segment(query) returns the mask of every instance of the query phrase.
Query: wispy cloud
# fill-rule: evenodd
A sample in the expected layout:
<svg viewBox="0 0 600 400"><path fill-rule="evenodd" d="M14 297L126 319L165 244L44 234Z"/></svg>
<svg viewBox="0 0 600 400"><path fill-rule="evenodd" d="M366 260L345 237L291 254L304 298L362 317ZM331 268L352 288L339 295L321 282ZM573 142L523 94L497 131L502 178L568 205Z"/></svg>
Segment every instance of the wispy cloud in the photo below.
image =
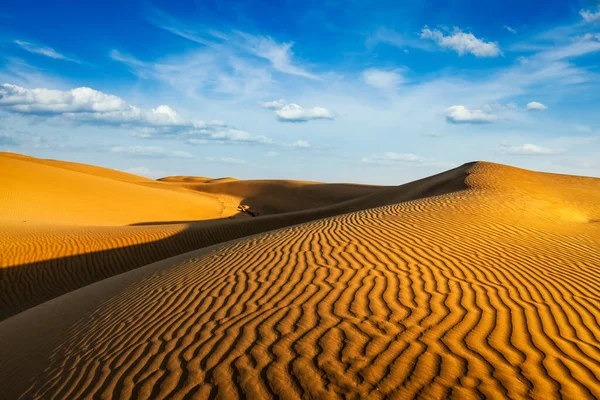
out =
<svg viewBox="0 0 600 400"><path fill-rule="evenodd" d="M194 42L215 48L226 48L230 50L245 53L268 61L275 70L285 74L293 75L315 80L320 78L295 62L292 48L295 42L279 42L269 36L248 33L237 30L226 32L208 29L195 29L186 25L172 17L160 12L155 12L150 22L162 29Z"/></svg>
<svg viewBox="0 0 600 400"><path fill-rule="evenodd" d="M371 68L363 71L362 76L363 80L369 85L388 94L395 94L401 84L405 82L403 75L399 69L390 70L386 70L374 68Z"/></svg>
<svg viewBox="0 0 600 400"><path fill-rule="evenodd" d="M503 27L509 32L513 34L517 34L517 30L509 26L505 25Z"/></svg>
<svg viewBox="0 0 600 400"><path fill-rule="evenodd" d="M287 103L282 100L276 100L267 102L259 103L263 108L273 110L278 120L282 122L306 122L311 120L326 119L330 120L334 118L333 113L324 107L318 107L305 108L297 104L291 103Z"/></svg>
<svg viewBox="0 0 600 400"><path fill-rule="evenodd" d="M478 57L496 57L502 54L497 42L487 42L474 36L472 33L466 33L456 27L451 34L446 35L441 31L437 29L432 30L426 26L421 30L421 38L432 40L440 47L454 50L461 56L465 54L472 54Z"/></svg>
<svg viewBox="0 0 600 400"><path fill-rule="evenodd" d="M405 33L400 33L392 29L381 27L367 37L366 43L367 47L371 48L381 43L407 50L407 48L415 48L423 50L433 50L433 46L422 40L420 40L418 35L414 33L407 34Z"/></svg>
<svg viewBox="0 0 600 400"><path fill-rule="evenodd" d="M78 63L82 62L78 60L60 53L53 49L53 48L28 42L20 40L15 40L14 43L19 46L26 51L31 52L29 53L39 54L50 58Z"/></svg>
<svg viewBox="0 0 600 400"><path fill-rule="evenodd" d="M398 164L402 163L419 164L427 164L435 162L435 160L431 158L421 156L410 153L385 152L381 154L373 154L369 156L361 158L361 162L365 164L390 165Z"/></svg>
<svg viewBox="0 0 600 400"><path fill-rule="evenodd" d="M599 22L600 20L600 4L597 11L596 12L584 9L581 9L579 13L586 23Z"/></svg>
<svg viewBox="0 0 600 400"><path fill-rule="evenodd" d="M239 159L231 157L216 157L208 156L210 157L205 157L205 160L211 162L221 163L228 164L237 164L242 165L247 164L247 161L243 159Z"/></svg>
<svg viewBox="0 0 600 400"><path fill-rule="evenodd" d="M141 157L163 157L186 158L192 158L192 156L189 152L165 149L166 148L155 146L115 146L110 149L111 152L124 154Z"/></svg>
<svg viewBox="0 0 600 400"><path fill-rule="evenodd" d="M304 140L298 140L296 141L289 146L292 148L308 148L310 147L310 143L308 141Z"/></svg>
<svg viewBox="0 0 600 400"><path fill-rule="evenodd" d="M193 145L200 145L207 144L210 142L222 143L253 144L259 144L268 145L273 144L273 141L268 137L261 135L252 135L245 131L237 129L222 129L217 131L213 131L205 129L195 131L191 131L184 133L181 137L189 136L187 137L186 142Z"/></svg>
<svg viewBox="0 0 600 400"><path fill-rule="evenodd" d="M216 49L208 48L194 50L180 55L169 56L153 62L142 61L133 56L114 49L109 54L112 60L125 64L131 72L143 79L154 79L165 83L187 94L191 97L197 97L209 93L230 95L239 98L255 98L264 96L273 83L271 73L253 60L243 58L226 48Z"/></svg>
<svg viewBox="0 0 600 400"><path fill-rule="evenodd" d="M561 149L552 149L544 147L539 146L534 144L527 143L522 145L501 145L501 151L508 154L513 155L550 155L560 153L564 151Z"/></svg>

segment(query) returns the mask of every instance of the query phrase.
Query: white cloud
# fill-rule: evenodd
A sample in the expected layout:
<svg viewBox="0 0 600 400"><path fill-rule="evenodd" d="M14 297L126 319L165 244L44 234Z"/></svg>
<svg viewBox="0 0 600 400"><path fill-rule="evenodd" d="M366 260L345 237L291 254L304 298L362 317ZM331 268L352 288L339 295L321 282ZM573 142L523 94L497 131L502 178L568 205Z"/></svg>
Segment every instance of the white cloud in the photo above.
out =
<svg viewBox="0 0 600 400"><path fill-rule="evenodd" d="M165 137L188 140L193 144L201 144L192 140L210 140L222 143L228 142L266 144L273 143L270 138L260 135L252 135L248 132L227 127L225 122L218 120L206 121L185 119L168 105L163 105L147 110L142 109L131 105L121 98L84 87L66 91L45 89L46 88L30 89L3 83L0 87L0 107L14 113L23 114L31 114L50 117L61 117L71 121L101 125L114 125L132 128L134 136L148 139Z"/></svg>
<svg viewBox="0 0 600 400"><path fill-rule="evenodd" d="M305 108L297 104L291 103L285 103L282 99L274 101L259 103L263 108L274 110L277 119L282 122L306 122L310 120L325 119L333 119L334 117L332 113L327 109L323 107L319 107Z"/></svg>
<svg viewBox="0 0 600 400"><path fill-rule="evenodd" d="M596 22L600 21L600 8L599 6L598 11L594 12L589 10L581 9L579 13L586 23Z"/></svg>
<svg viewBox="0 0 600 400"><path fill-rule="evenodd" d="M246 161L242 159L238 159L230 157L205 157L205 160L212 162L224 163L229 164L247 164L247 161Z"/></svg>
<svg viewBox="0 0 600 400"><path fill-rule="evenodd" d="M505 25L503 27L509 32L513 34L517 34L517 30L509 26Z"/></svg>
<svg viewBox="0 0 600 400"><path fill-rule="evenodd" d="M273 141L268 137L261 135L252 135L246 131L235 129L224 129L220 130L204 129L186 131L179 136L182 138L186 138L186 143L193 145L203 145L211 143L209 142L240 144L257 144L268 145L273 144Z"/></svg>
<svg viewBox="0 0 600 400"><path fill-rule="evenodd" d="M385 92L391 93L395 93L400 85L405 81L402 75L396 70L384 70L374 68L363 71L362 75L363 79L367 84Z"/></svg>
<svg viewBox="0 0 600 400"><path fill-rule="evenodd" d="M323 119L333 119L333 116L331 112L325 108L319 107L305 108L296 104L290 103L280 109L275 111L277 118L282 122L305 122L310 120Z"/></svg>
<svg viewBox="0 0 600 400"><path fill-rule="evenodd" d="M110 151L114 153L119 153L131 155L135 156L150 157L163 157L186 158L192 158L192 155L188 152L164 149L164 148L156 146L117 146L111 148Z"/></svg>
<svg viewBox="0 0 600 400"><path fill-rule="evenodd" d="M82 63L79 60L66 56L56 51L50 47L39 45L24 41L19 40L15 40L14 43L19 46L23 49L31 53L43 55L50 58L56 59L78 63Z"/></svg>
<svg viewBox="0 0 600 400"><path fill-rule="evenodd" d="M433 40L438 46L452 49L457 52L461 56L468 53L475 55L477 57L495 57L501 55L502 53L499 48L497 42L487 42L474 36L472 33L466 33L457 28L456 27L451 35L444 35L439 29L430 30L426 25L421 32L421 38Z"/></svg>
<svg viewBox="0 0 600 400"><path fill-rule="evenodd" d="M548 109L548 107L541 103L533 101L527 104L527 110L534 111L544 111Z"/></svg>
<svg viewBox="0 0 600 400"><path fill-rule="evenodd" d="M277 100L265 102L260 102L259 105L264 108L274 110L278 110L282 108L287 104L284 100L280 99L281 100Z"/></svg>
<svg viewBox="0 0 600 400"><path fill-rule="evenodd" d="M519 146L509 145L502 145L501 148L502 151L508 154L515 155L547 155L556 154L562 152L562 150L552 149L543 147L528 143Z"/></svg>
<svg viewBox="0 0 600 400"><path fill-rule="evenodd" d="M271 139L265 136L259 135L254 136L247 132L242 130L234 129L228 129L210 133L209 134L210 138L218 141L221 140L237 142L257 143L262 144L269 144L273 143Z"/></svg>
<svg viewBox="0 0 600 400"><path fill-rule="evenodd" d="M478 109L470 110L466 107L462 105L455 105L446 109L445 114L446 122L454 124L481 124L494 122L498 119L497 116L491 113L491 107L488 105L484 106L481 111Z"/></svg>
<svg viewBox="0 0 600 400"><path fill-rule="evenodd" d="M86 87L81 87L67 91L44 89L46 88L29 89L9 84L2 84L0 87L0 106L5 107L14 112L21 113L59 114L84 112L97 113L102 113L132 111L131 107L123 100L118 97L102 93Z"/></svg>
<svg viewBox="0 0 600 400"><path fill-rule="evenodd" d="M368 157L363 157L361 160L362 163L368 164L391 165L401 163L408 163L421 164L430 163L434 161L433 159L420 156L410 153L405 153L385 152L381 154L373 154Z"/></svg>
<svg viewBox="0 0 600 400"><path fill-rule="evenodd" d="M309 142L305 140L297 140L296 142L292 143L291 147L296 148L309 148L310 146Z"/></svg>

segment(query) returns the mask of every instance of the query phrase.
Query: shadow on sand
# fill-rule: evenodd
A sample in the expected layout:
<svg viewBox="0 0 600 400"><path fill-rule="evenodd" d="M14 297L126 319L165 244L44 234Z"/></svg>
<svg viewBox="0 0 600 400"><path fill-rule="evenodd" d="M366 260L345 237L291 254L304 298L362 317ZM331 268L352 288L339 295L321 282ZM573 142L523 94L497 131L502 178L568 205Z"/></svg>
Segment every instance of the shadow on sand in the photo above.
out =
<svg viewBox="0 0 600 400"><path fill-rule="evenodd" d="M467 188L465 181L469 168L475 163L469 163L460 167L426 178L399 186L383 188L375 193L323 207L287 213L254 217L245 215L241 218L200 221L185 221L188 225L184 230L172 236L152 242L59 258L4 268L0 268L0 321L50 299L106 278L161 260L201 248L269 231L351 212L463 190ZM151 225L168 224L164 222L149 222L136 225ZM241 204L249 204L246 198ZM181 221L167 223L181 223Z"/></svg>

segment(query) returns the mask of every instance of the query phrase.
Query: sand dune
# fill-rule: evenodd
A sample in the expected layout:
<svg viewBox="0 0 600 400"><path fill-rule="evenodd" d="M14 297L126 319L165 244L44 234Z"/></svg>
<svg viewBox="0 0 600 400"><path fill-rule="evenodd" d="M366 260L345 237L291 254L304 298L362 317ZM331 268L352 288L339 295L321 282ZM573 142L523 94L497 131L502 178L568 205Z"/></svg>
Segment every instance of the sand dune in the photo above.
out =
<svg viewBox="0 0 600 400"><path fill-rule="evenodd" d="M144 186L145 178L138 178L142 184L136 184L136 178L132 175L95 167L33 159L28 157L17 157L3 153L0 158L0 221L26 224L85 225L124 225L152 221L168 221L203 220L221 217L224 206L213 196L203 196L196 193L187 193Z"/></svg>
<svg viewBox="0 0 600 400"><path fill-rule="evenodd" d="M316 211L315 221L220 244L168 259L86 286L0 322L0 377L0 392L9 398L230 398L323 398L327 397L400 398L600 398L600 180L534 172L488 163L475 163L407 185L386 189ZM352 211L363 206L364 210L326 218L328 212ZM244 227L263 218L229 222ZM263 219L279 222L286 215L274 215ZM310 212L291 213L298 218Z"/></svg>
<svg viewBox="0 0 600 400"><path fill-rule="evenodd" d="M267 215L299 211L321 207L342 202L347 200L362 197L377 192L383 188L377 186L350 184L325 184L317 182L278 180L209 180L202 183L181 183L181 186L194 191L215 196L225 203L228 200L236 204L245 204L262 215Z"/></svg>
<svg viewBox="0 0 600 400"><path fill-rule="evenodd" d="M382 189L374 186L324 184L278 181L236 181L241 184L232 188L218 186L217 193L203 192L179 183L158 182L113 170L81 164L39 159L3 152L0 156L0 211L0 320L42 302L99 280L172 256L217 243L289 225L346 212L343 207L310 210L300 215L286 214L278 218L269 218L267 214L280 213L333 204ZM237 206L247 199L265 216L250 222L247 215L238 216ZM303 186L319 187L317 191L303 191ZM187 176L173 182L189 182Z"/></svg>

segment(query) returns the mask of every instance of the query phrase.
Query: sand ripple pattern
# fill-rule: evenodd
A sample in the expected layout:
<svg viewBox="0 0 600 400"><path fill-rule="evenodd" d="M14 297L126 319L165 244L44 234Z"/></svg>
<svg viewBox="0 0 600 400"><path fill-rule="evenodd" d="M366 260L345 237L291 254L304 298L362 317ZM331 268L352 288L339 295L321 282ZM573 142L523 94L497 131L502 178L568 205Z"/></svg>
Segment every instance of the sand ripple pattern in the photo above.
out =
<svg viewBox="0 0 600 400"><path fill-rule="evenodd" d="M202 252L177 265L159 266L92 309L70 328L69 333L54 350L49 365L34 378L22 398L150 398L154 399L253 398L539 398L600 399L600 229L594 220L583 223L528 207L525 194L506 194L474 189L325 219L253 237ZM599 210L583 207L588 215Z"/></svg>

